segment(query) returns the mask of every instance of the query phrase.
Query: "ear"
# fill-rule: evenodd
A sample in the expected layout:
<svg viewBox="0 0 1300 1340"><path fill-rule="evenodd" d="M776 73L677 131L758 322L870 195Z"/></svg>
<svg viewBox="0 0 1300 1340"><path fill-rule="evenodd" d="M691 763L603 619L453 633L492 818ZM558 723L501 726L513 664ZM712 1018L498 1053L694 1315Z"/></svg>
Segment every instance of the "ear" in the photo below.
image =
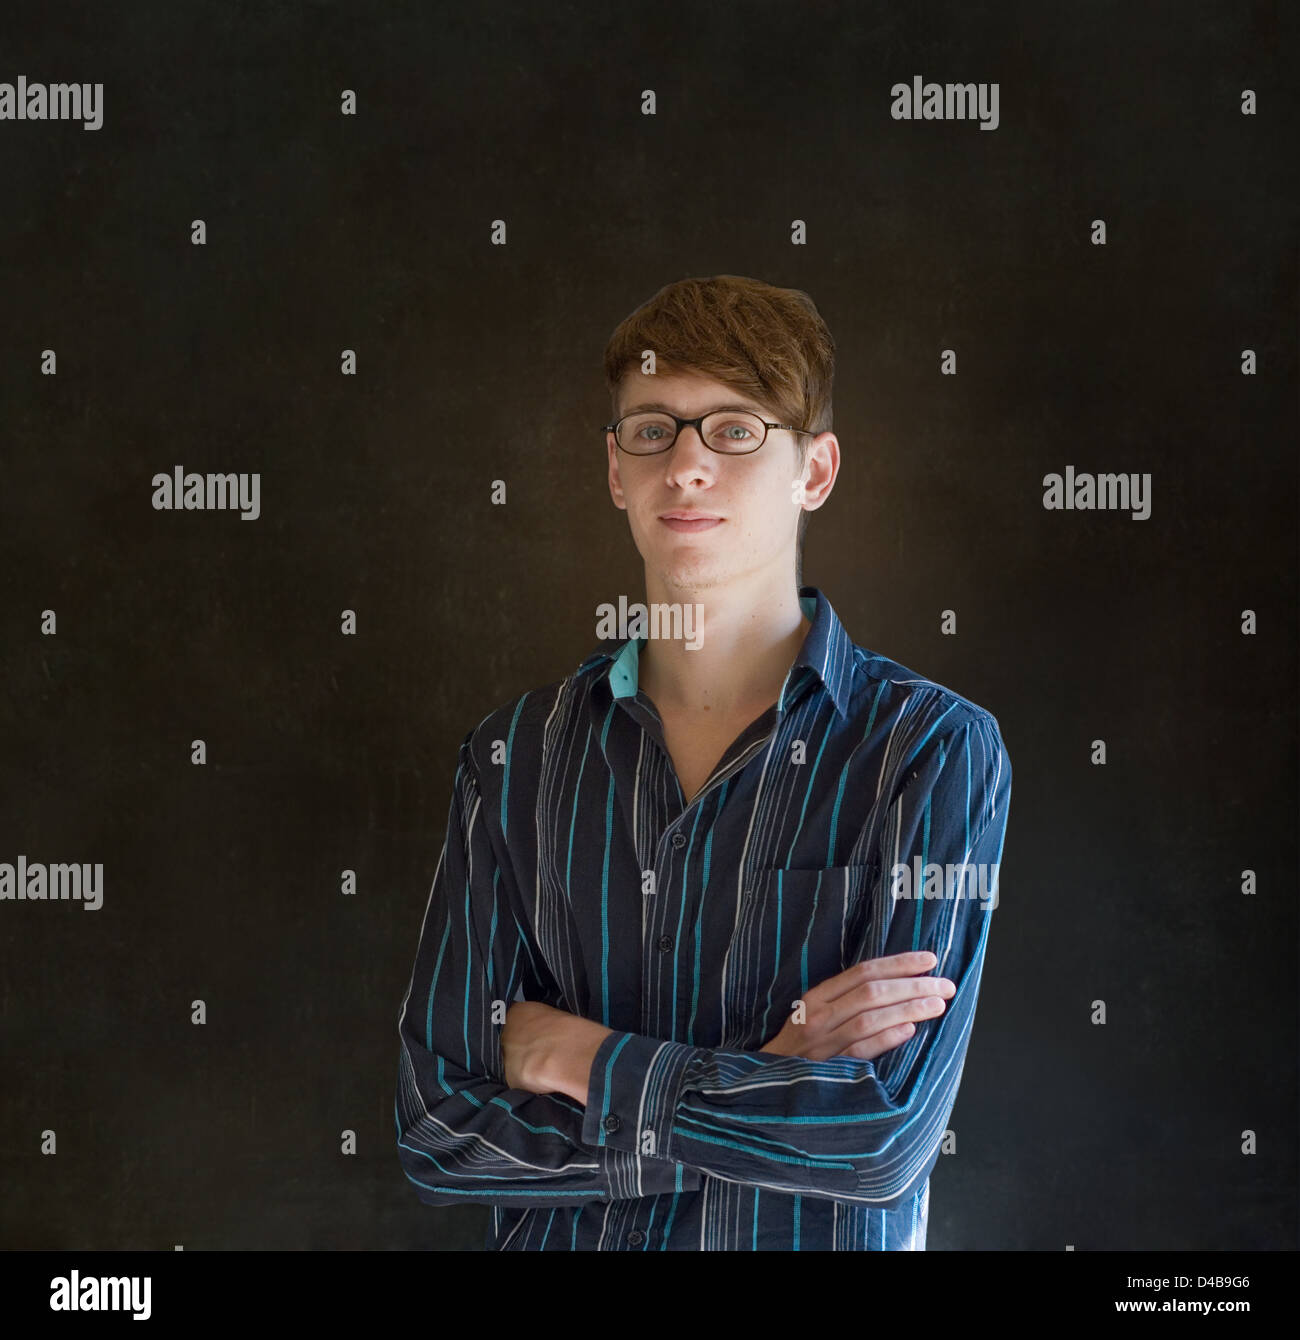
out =
<svg viewBox="0 0 1300 1340"><path fill-rule="evenodd" d="M805 465L806 481L803 494L805 509L810 511L819 508L830 494L837 476L840 462L840 456L838 440L833 432L828 431L819 434L810 441Z"/></svg>

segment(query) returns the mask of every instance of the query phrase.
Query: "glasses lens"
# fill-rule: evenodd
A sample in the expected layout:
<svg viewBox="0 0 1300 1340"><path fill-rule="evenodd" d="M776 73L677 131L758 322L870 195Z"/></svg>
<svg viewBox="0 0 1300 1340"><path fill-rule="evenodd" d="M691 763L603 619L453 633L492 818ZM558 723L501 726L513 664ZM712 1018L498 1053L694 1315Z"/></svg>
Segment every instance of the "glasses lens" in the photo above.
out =
<svg viewBox="0 0 1300 1340"><path fill-rule="evenodd" d="M764 440L766 432L765 424L758 416L738 411L718 411L705 418L702 426L706 443L716 451L725 453L742 454L755 450Z"/></svg>
<svg viewBox="0 0 1300 1340"><path fill-rule="evenodd" d="M629 416L622 420L618 428L618 443L627 452L648 454L664 450L674 437L676 426L671 417L661 413L648 412Z"/></svg>

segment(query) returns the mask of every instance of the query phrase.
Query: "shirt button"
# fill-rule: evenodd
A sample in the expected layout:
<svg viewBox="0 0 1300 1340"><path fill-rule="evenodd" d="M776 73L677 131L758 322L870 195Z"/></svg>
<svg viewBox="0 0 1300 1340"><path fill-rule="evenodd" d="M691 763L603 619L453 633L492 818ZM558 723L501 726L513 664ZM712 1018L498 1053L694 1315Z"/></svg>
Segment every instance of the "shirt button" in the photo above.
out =
<svg viewBox="0 0 1300 1340"><path fill-rule="evenodd" d="M639 1230L633 1230L628 1235L627 1240L630 1245L635 1246L639 1245L644 1240L644 1236Z"/></svg>
<svg viewBox="0 0 1300 1340"><path fill-rule="evenodd" d="M677 831L672 838L672 844L674 848L679 850L686 845L687 838L681 833Z"/></svg>
<svg viewBox="0 0 1300 1340"><path fill-rule="evenodd" d="M602 1124L605 1131L610 1132L615 1132L621 1128L621 1120L617 1115L611 1114L604 1118Z"/></svg>
<svg viewBox="0 0 1300 1340"><path fill-rule="evenodd" d="M658 944L659 949L663 952L667 952L671 950L674 944L673 937L665 935L659 939Z"/></svg>

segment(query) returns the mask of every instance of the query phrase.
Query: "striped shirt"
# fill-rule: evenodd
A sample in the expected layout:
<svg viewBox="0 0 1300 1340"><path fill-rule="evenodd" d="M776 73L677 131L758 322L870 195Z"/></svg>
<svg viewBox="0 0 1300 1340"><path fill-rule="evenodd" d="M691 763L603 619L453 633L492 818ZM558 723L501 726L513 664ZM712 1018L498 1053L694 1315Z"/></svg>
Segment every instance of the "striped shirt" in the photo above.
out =
<svg viewBox="0 0 1300 1340"><path fill-rule="evenodd" d="M399 1161L424 1204L492 1204L489 1250L925 1249L929 1183L958 1089L974 1016L1010 797L1011 769L995 717L962 697L852 642L823 594L804 586L799 601L812 626L773 706L735 738L698 794L686 804L653 702L637 686L640 639L606 643L566 679L523 695L488 715L461 743L445 839L423 920L411 981L399 1013L399 1068L395 1108ZM814 1060L762 1052L807 990L859 960L928 949L957 990L939 1016L918 1021L912 1037L871 1061L848 1057ZM538 1000L610 1027L591 1068L587 1102L506 1087L498 1038L505 1011L514 999Z"/></svg>

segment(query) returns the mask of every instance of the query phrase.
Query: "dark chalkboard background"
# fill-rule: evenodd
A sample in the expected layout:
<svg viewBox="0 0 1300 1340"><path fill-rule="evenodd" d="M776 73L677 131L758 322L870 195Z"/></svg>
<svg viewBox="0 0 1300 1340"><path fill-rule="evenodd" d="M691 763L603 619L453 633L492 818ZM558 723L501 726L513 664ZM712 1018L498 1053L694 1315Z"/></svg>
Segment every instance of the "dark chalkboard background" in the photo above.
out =
<svg viewBox="0 0 1300 1340"><path fill-rule="evenodd" d="M641 563L605 485L603 343L620 319L672 279L732 272L808 291L836 336L840 481L807 532L803 579L825 591L853 637L987 707L999 719L1016 774L998 907L964 1081L932 1187L929 1249L1296 1247L1296 869L1297 19L1285 4L535 6L493 4L11 6L0 21L0 80L103 82L104 127L0 120L0 860L103 863L104 907L0 901L0 1246L7 1248L478 1248L489 1211L420 1206L395 1153L396 1022L446 821L457 742L490 708L571 671L595 645L595 605L641 592ZM891 120L889 86L913 77L1000 84L1000 126ZM1044 510L1042 476L1066 469L1152 474L1152 516ZM262 515L152 509L152 476L175 468L260 473Z"/></svg>

